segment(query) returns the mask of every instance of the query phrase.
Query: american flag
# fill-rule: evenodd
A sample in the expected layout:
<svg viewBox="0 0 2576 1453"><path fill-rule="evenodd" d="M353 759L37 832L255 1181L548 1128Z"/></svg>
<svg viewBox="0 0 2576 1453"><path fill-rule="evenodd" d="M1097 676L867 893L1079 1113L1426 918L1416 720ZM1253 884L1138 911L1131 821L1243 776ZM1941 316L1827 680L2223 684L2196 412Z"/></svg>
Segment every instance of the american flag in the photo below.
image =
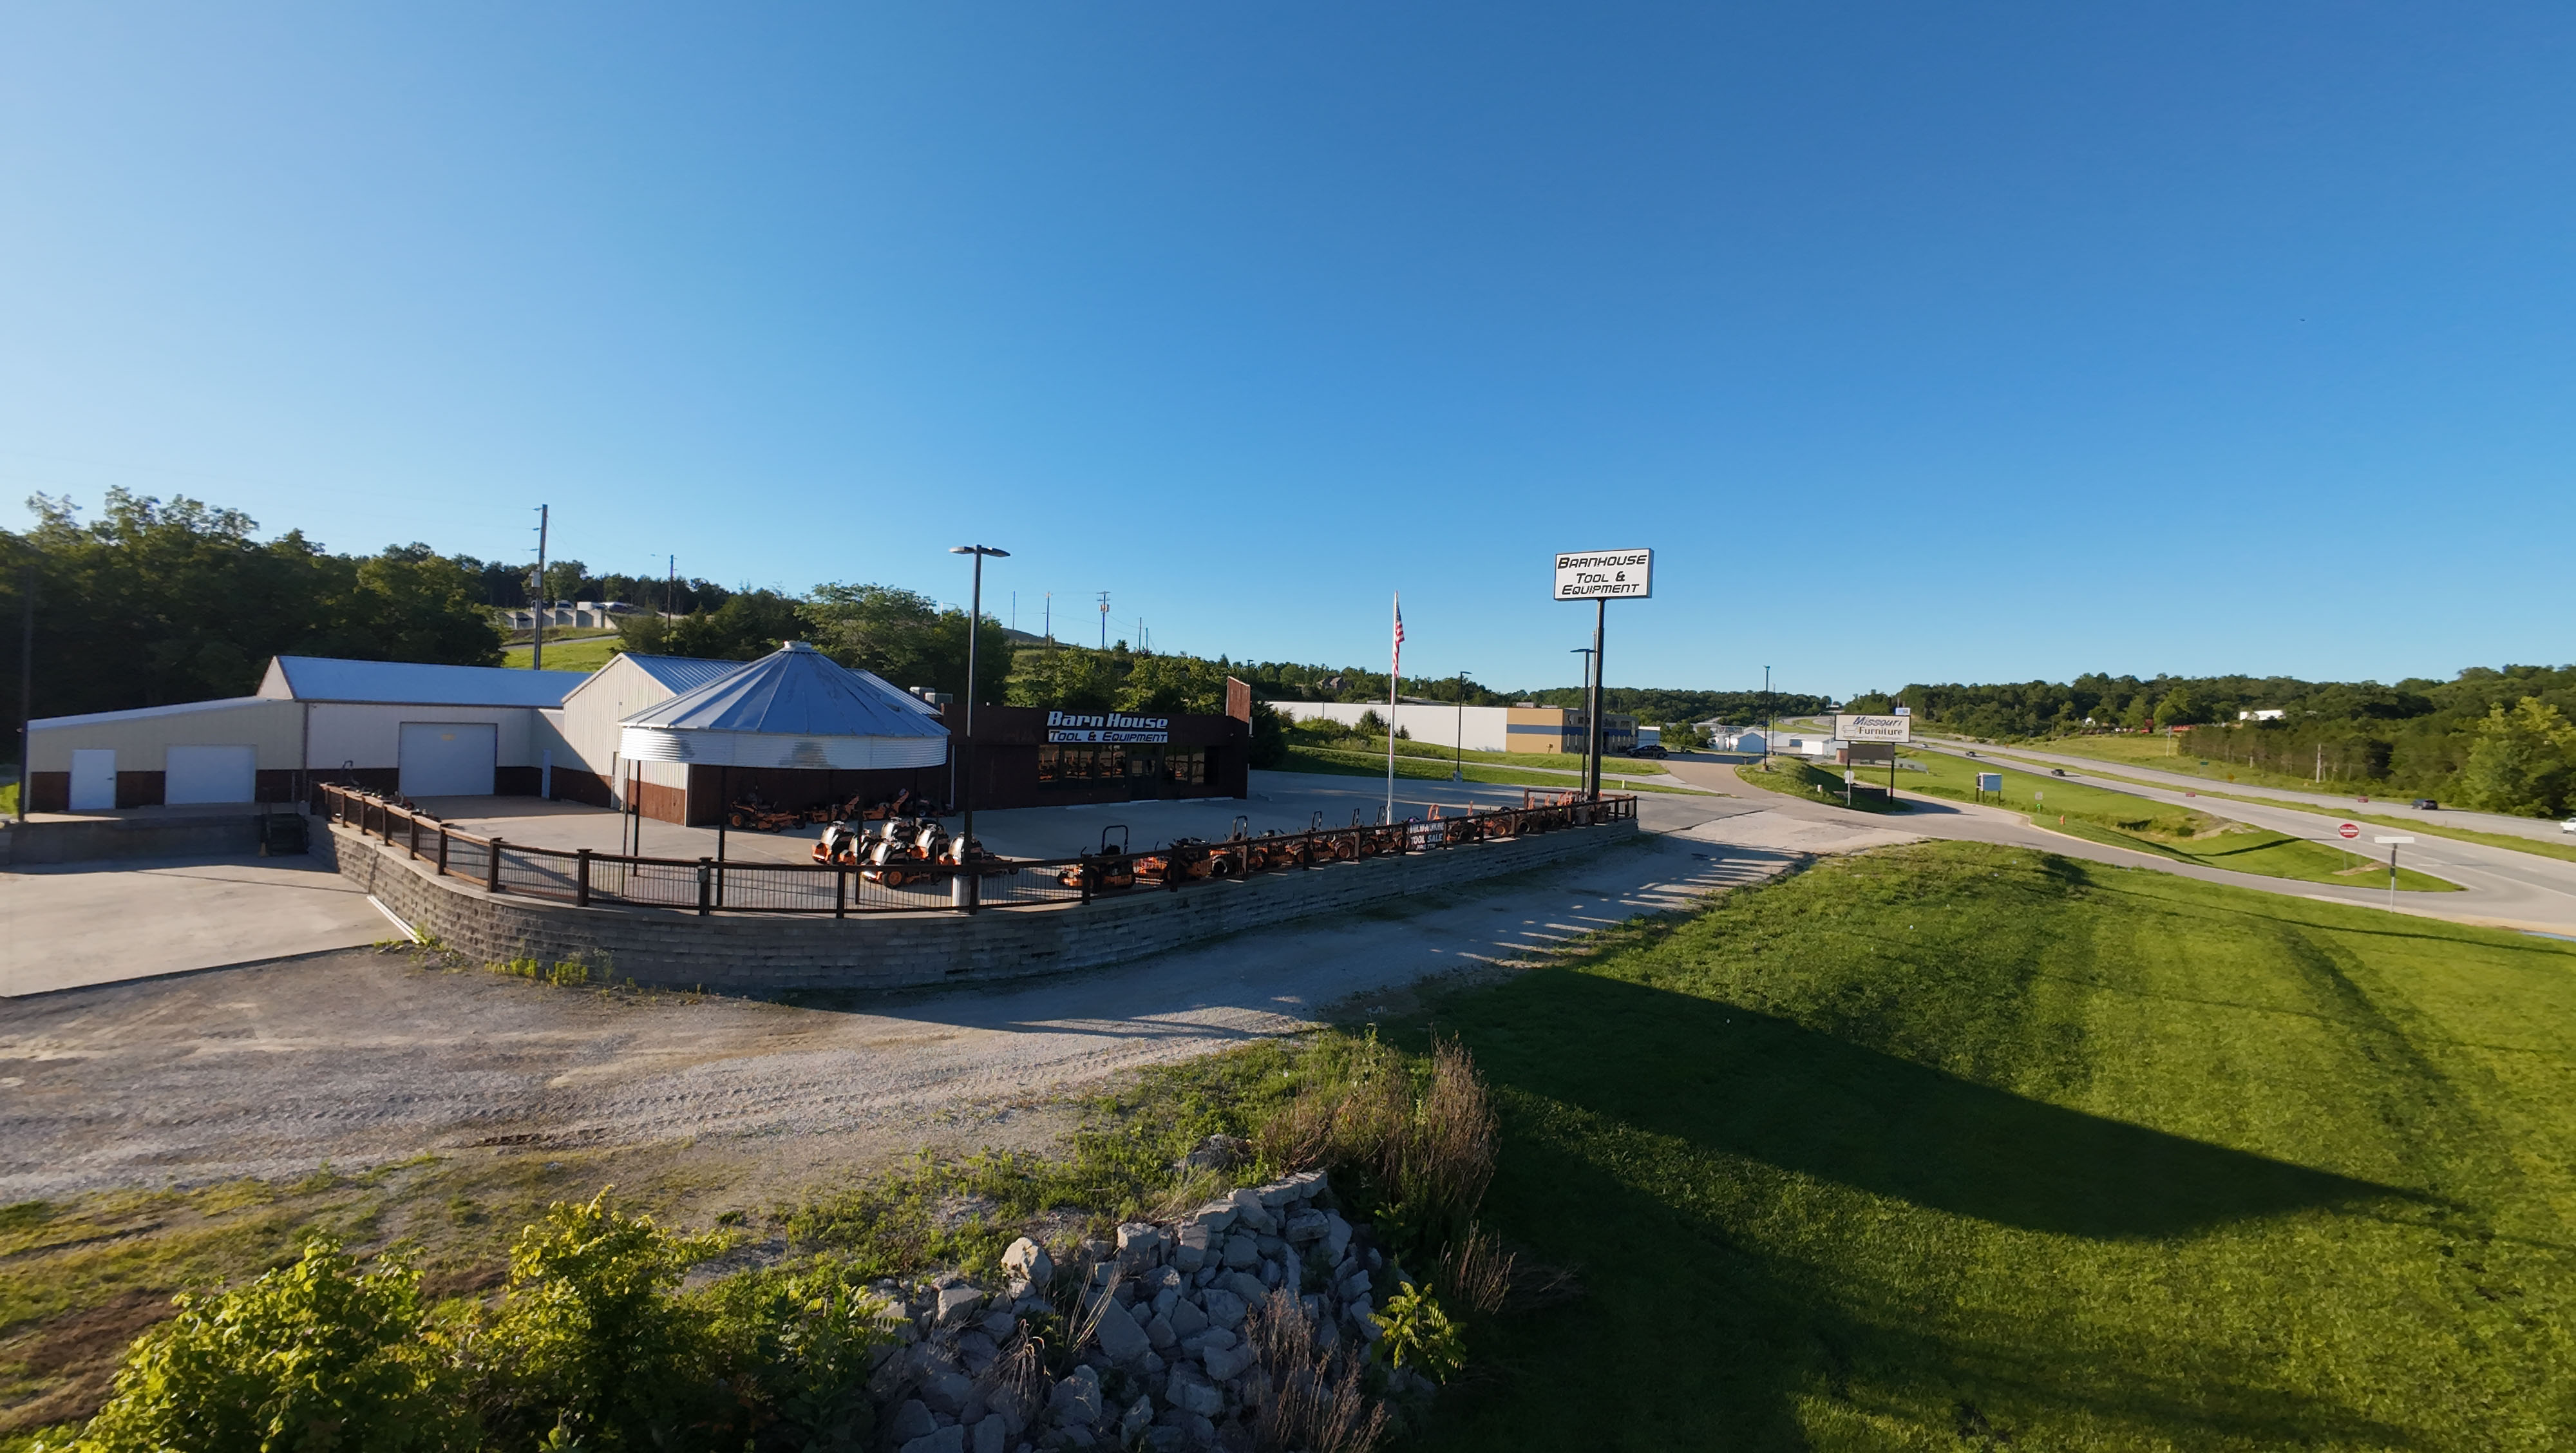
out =
<svg viewBox="0 0 2576 1453"><path fill-rule="evenodd" d="M1400 592L1395 596L1392 661L1396 674L1400 675L1401 648L1405 639L1405 634L1400 605Z"/></svg>

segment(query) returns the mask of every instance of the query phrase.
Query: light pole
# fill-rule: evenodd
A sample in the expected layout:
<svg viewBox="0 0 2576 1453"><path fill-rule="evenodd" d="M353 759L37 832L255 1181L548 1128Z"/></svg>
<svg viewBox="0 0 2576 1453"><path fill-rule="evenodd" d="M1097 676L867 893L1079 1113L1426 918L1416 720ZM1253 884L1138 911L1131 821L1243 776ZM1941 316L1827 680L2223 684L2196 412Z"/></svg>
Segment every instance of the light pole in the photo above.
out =
<svg viewBox="0 0 2576 1453"><path fill-rule="evenodd" d="M1764 709L1763 758L1762 767L1768 771L1768 759L1771 754L1772 738L1776 733L1771 712L1771 666L1765 664Z"/></svg>
<svg viewBox="0 0 2576 1453"><path fill-rule="evenodd" d="M965 684L965 747L959 761L963 767L961 793L962 822L957 858L966 871L953 881L952 902L971 910L975 906L977 881L972 865L973 839L972 827L974 723L974 707L977 661L977 640L980 622L980 583L983 557L1007 557L1008 551L976 544L952 548L950 553L974 556L972 592L968 625L968 673Z"/></svg>
<svg viewBox="0 0 2576 1453"><path fill-rule="evenodd" d="M1458 673L1457 732L1453 764L1453 782L1463 782L1463 713L1467 683L1466 675L1463 671Z"/></svg>

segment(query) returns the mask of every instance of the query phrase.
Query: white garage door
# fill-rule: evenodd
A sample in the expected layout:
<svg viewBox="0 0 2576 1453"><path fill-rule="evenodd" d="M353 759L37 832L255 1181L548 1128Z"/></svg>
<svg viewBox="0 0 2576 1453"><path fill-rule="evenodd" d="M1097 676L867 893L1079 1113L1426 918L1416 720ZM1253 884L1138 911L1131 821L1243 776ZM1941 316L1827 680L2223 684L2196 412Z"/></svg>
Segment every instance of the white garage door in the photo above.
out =
<svg viewBox="0 0 2576 1453"><path fill-rule="evenodd" d="M464 795L490 795L494 792L497 755L497 727L490 723L403 723L400 728L399 784L402 795L413 797Z"/></svg>
<svg viewBox="0 0 2576 1453"><path fill-rule="evenodd" d="M171 746L167 752L164 800L170 804L219 803L246 803L255 800L255 751L250 745L234 746Z"/></svg>

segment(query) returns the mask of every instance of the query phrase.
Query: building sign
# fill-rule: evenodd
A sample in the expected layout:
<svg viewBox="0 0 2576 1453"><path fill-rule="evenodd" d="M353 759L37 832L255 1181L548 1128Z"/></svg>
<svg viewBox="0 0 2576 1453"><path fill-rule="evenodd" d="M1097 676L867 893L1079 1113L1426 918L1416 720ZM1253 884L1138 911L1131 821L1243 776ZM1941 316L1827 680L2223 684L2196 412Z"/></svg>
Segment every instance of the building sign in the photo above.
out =
<svg viewBox="0 0 2576 1453"><path fill-rule="evenodd" d="M1911 715L1865 715L1837 714L1835 736L1848 740L1910 743Z"/></svg>
<svg viewBox="0 0 2576 1453"><path fill-rule="evenodd" d="M1652 550L1634 549L1560 553L1555 558L1555 598L1561 600L1608 598L1645 598L1651 595Z"/></svg>
<svg viewBox="0 0 2576 1453"><path fill-rule="evenodd" d="M1161 744L1169 741L1169 718L1124 715L1119 713L1085 714L1049 710L1046 724L1046 741L1051 744Z"/></svg>

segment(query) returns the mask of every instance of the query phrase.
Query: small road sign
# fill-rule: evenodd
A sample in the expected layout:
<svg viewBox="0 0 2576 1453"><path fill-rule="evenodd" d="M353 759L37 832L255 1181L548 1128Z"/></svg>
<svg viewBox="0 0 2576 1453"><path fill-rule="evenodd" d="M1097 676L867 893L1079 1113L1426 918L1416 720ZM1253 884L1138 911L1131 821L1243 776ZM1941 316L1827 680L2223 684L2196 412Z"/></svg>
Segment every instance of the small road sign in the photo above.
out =
<svg viewBox="0 0 2576 1453"><path fill-rule="evenodd" d="M2360 834L2360 828L2356 823L2345 822L2340 824L2337 830L2340 837L2349 840L2357 838Z"/></svg>
<svg viewBox="0 0 2576 1453"><path fill-rule="evenodd" d="M2416 840L2413 836L2397 835L2399 836L2374 836L2374 842L2379 845L2390 846L2415 844Z"/></svg>

